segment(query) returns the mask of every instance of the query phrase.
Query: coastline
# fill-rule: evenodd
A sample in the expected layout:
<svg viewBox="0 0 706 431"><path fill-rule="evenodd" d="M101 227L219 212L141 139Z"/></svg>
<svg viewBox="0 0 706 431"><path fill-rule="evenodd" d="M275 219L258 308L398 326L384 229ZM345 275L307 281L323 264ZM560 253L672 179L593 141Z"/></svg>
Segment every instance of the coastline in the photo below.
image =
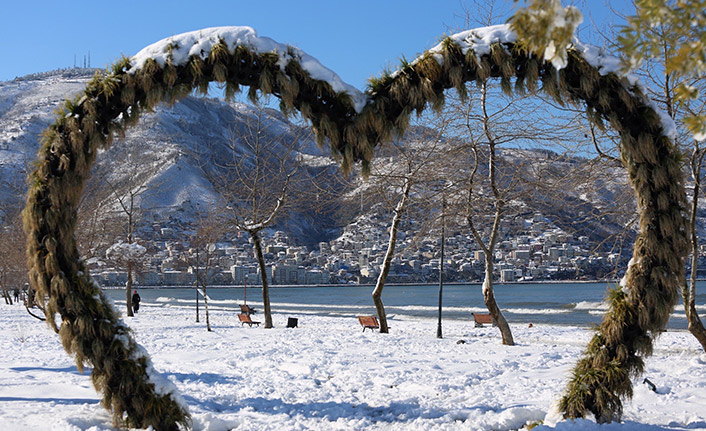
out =
<svg viewBox="0 0 706 431"><path fill-rule="evenodd" d="M543 280L521 281L499 283L495 282L493 286L533 285L552 284L618 284L620 279L610 279L608 280ZM361 284L355 283L346 284L342 283L326 284L269 285L269 289L292 288L357 287L361 287L374 288L376 284L368 283ZM191 289L196 288L192 285L169 285L165 286L157 285L141 285L133 284L133 288L138 289ZM391 286L398 287L413 286L417 287L422 286L435 287L439 288L439 283L385 283L386 287ZM445 282L443 286L458 286L481 287L483 282ZM243 288L244 285L210 285L206 287L209 289L214 289ZM103 290L125 289L125 286L98 286ZM261 284L247 286L250 288L261 288ZM705 281L701 279L696 281Z"/></svg>

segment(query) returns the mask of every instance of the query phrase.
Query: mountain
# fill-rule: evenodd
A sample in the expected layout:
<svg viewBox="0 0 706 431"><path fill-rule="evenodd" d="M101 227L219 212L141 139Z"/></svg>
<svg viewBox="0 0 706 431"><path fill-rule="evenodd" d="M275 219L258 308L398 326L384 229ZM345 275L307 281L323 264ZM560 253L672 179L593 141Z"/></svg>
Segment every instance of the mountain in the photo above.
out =
<svg viewBox="0 0 706 431"><path fill-rule="evenodd" d="M293 140L298 140L291 160L303 160L304 168L299 170L298 175L334 175L337 170L335 161L317 147L309 130L292 124L278 111L266 108L259 110L249 105L235 102L229 103L213 98L187 97L171 107L161 106L142 116L141 120L107 150L99 154L87 188L105 202L96 202L113 212L120 212L115 196L127 194L132 177L147 188L138 200L145 213L142 218L148 224L173 222L186 225L195 217L194 208L205 208L222 200L208 177L223 160L233 159L233 147L242 152L249 151L241 141L246 132L260 117L261 127L259 139L270 141L273 153L285 153ZM21 194L24 190L24 177L40 145L42 131L53 122L55 109L67 98L79 93L97 71L92 69L69 69L32 75L0 83L0 173L3 183L0 201L6 206L21 206ZM294 233L296 239L310 245L327 238L334 226L313 224L306 215L295 212L279 227L285 226Z"/></svg>
<svg viewBox="0 0 706 431"><path fill-rule="evenodd" d="M288 155L288 166L298 165L295 204L273 229L285 231L292 243L317 248L319 242L336 240L343 233L359 228L372 217L383 227L389 222L397 186L391 184L382 188L355 175L344 176L327 150L322 150L315 144L310 128L292 123L277 110L256 108L248 104L201 97L187 97L170 107L162 106L147 114L110 148L99 154L83 203L95 209L95 221L102 223L121 212L117 196L126 196L136 180L145 189L138 202L142 210L138 234L143 240L163 239L162 228L171 231L171 240L183 241L194 228L199 208L228 205L227 199L213 181L226 165L251 160L253 149L244 138L259 123L258 139L266 140L271 156ZM523 222L540 214L543 225L562 230L576 236L587 236L593 245L605 251L630 245L605 240L621 233L634 238L634 198L622 168L601 166L601 175L595 175L596 161L575 157L567 157L544 150L505 149L501 151L499 163L507 169L527 166L525 189L508 203L508 218L508 238L527 229ZM6 217L1 208L21 208L25 174L40 146L42 131L54 121L54 111L64 99L79 93L97 71L93 69L67 69L30 75L0 84L0 219ZM407 237L417 234L434 236L432 227L420 229L410 218L424 218L440 210L415 204L403 228ZM373 163L393 171L402 167L402 158L383 149ZM416 126L399 141L402 146L418 145L427 130ZM552 189L532 185L533 177L546 176L556 183ZM381 190L392 192L392 206L386 199ZM118 237L103 239L103 248L115 241ZM461 217L456 231L466 231ZM482 164L478 175L484 175L486 167ZM425 193L415 189L416 198ZM379 247L384 247L386 239L382 238ZM461 167L461 178L468 168ZM452 140L441 142L450 147Z"/></svg>

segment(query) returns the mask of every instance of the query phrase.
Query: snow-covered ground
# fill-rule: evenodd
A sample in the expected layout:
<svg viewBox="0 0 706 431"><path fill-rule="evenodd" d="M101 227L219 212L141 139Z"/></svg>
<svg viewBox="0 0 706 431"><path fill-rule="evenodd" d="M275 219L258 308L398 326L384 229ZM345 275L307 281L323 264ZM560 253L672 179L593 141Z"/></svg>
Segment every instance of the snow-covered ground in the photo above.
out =
<svg viewBox="0 0 706 431"><path fill-rule="evenodd" d="M444 321L444 339L436 339L436 321L397 317L390 321L391 334L364 331L354 318L273 314L275 329L241 327L232 311L214 310L210 316L214 331L208 334L203 323L195 323L194 309L145 303L136 317L127 320L139 342L149 350L156 368L176 384L190 407L195 430L513 430L544 419L566 383L567 375L591 334L584 328L512 325L517 347L502 347L497 328L474 328L471 322ZM1 305L0 310L0 430L113 430L109 413L101 407L88 375L79 373L71 358L63 351L58 337L19 306ZM596 425L591 419L538 427L534 430L706 430L706 356L688 332L667 332L658 340L654 356L646 361L646 374L636 382L634 399L626 404L623 424ZM299 328L285 329L289 317L299 317ZM641 382L647 376L657 387L656 394Z"/></svg>

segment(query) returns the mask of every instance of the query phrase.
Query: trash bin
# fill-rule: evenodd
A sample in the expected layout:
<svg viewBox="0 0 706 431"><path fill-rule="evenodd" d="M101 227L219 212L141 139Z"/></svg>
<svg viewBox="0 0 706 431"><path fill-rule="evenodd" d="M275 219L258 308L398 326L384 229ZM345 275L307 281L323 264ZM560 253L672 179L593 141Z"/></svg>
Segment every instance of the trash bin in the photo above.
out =
<svg viewBox="0 0 706 431"><path fill-rule="evenodd" d="M287 328L294 328L298 326L298 319L296 318L289 317L287 323Z"/></svg>

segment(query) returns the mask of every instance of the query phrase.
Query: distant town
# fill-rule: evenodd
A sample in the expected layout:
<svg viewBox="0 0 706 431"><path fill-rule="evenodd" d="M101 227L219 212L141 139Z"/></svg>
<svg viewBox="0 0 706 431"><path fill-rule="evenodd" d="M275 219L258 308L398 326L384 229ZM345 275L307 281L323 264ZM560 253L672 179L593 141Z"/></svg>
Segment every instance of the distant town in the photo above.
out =
<svg viewBox="0 0 706 431"><path fill-rule="evenodd" d="M559 280L594 280L615 279L621 276L629 256L592 250L587 236L574 236L555 226L539 212L528 218L516 218L503 224L495 256L495 281L502 283ZM263 239L269 284L276 286L339 284L375 284L387 248L389 219L383 216L364 214L345 228L339 237L329 242L321 242L313 250L293 243L283 231L275 231ZM184 231L178 227L161 228L157 222L149 229L142 229L140 243L148 249L149 261L145 269L138 273L137 284L147 286L194 286L196 279L196 269L192 263L195 252L184 239ZM399 232L396 250L387 283L434 283L439 281L440 237L429 235L420 238L409 233L418 229L414 221L408 221L406 229ZM245 232L235 232L230 240L213 244L210 264L200 269L208 272L209 285L260 285L261 280L251 241ZM481 282L484 274L484 256L467 231L449 229L445 239L444 282ZM118 286L126 284L127 274L93 258L89 263L93 277L101 286Z"/></svg>

